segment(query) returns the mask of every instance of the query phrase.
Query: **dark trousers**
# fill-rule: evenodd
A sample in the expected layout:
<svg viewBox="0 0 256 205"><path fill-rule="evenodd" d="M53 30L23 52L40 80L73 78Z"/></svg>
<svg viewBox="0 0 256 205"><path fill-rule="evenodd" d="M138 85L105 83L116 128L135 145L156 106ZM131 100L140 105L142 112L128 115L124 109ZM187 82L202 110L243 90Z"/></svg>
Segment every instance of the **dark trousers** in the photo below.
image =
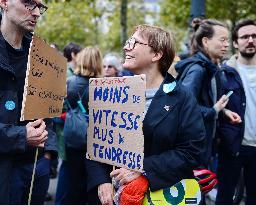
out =
<svg viewBox="0 0 256 205"><path fill-rule="evenodd" d="M88 192L88 203L86 204L91 205L102 205L99 199L98 194L98 187L96 187Z"/></svg>
<svg viewBox="0 0 256 205"><path fill-rule="evenodd" d="M12 164L11 160L8 160L0 159L0 204L3 205L9 205L9 194L10 186L9 188L10 180L11 176Z"/></svg>
<svg viewBox="0 0 256 205"><path fill-rule="evenodd" d="M97 187L96 187L89 192L87 192L87 180L86 161L87 163L86 156L86 151L78 150L66 147L66 156L67 160L65 162L65 176L67 176L65 183L66 184L67 182L67 189L65 188L66 193L64 198L65 199L61 201L65 203L59 203L62 205L101 205L101 204L98 197Z"/></svg>
<svg viewBox="0 0 256 205"><path fill-rule="evenodd" d="M63 205L64 202L67 195L68 189L68 182L67 167L67 163L64 159L60 167L59 173L57 186L56 190L55 205Z"/></svg>
<svg viewBox="0 0 256 205"><path fill-rule="evenodd" d="M33 167L33 163L24 164L20 162L19 162L14 165L11 177L10 196L10 204L13 205L27 205L28 203L30 185L32 177ZM50 171L50 160L47 159L43 157L37 161L36 171L33 188L32 194L31 205L43 205L49 184L50 176L49 177Z"/></svg>
<svg viewBox="0 0 256 205"><path fill-rule="evenodd" d="M67 162L66 160L67 170L67 181L68 185L67 194L64 201L64 205L86 205L87 201L87 191L86 189L87 179L86 177L87 175L85 167L84 162L86 159L86 151L80 150L75 149L66 147L66 156Z"/></svg>
<svg viewBox="0 0 256 205"><path fill-rule="evenodd" d="M244 172L244 178L246 189L246 200L245 205L256 205L256 187L255 189L256 182L256 176L255 178L256 170L256 147L246 146L242 146L240 152L239 156L231 156L227 155L224 151L220 151L218 165L218 191L216 201L216 205L233 205L233 197L236 185L238 181L242 167Z"/></svg>

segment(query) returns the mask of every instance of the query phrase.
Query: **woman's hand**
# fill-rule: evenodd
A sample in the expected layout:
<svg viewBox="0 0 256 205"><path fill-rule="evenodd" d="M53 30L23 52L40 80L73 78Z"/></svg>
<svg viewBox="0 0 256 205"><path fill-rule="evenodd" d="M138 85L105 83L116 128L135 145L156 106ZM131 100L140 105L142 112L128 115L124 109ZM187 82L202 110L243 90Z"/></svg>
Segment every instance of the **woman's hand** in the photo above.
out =
<svg viewBox="0 0 256 205"><path fill-rule="evenodd" d="M136 179L140 176L141 176L141 173L136 171L130 170L124 168L120 168L115 170L110 173L110 177L114 178L115 181L118 185L118 187L128 183Z"/></svg>
<svg viewBox="0 0 256 205"><path fill-rule="evenodd" d="M218 114L222 109L224 109L227 104L229 100L229 99L226 95L222 95L222 97L214 104L214 108Z"/></svg>
<svg viewBox="0 0 256 205"><path fill-rule="evenodd" d="M103 205L114 205L113 200L113 187L111 183L103 183L105 184L100 184L98 187L98 196L102 204Z"/></svg>
<svg viewBox="0 0 256 205"><path fill-rule="evenodd" d="M224 109L224 113L227 118L229 119L232 124L237 124L242 122L241 118L238 114L227 109Z"/></svg>

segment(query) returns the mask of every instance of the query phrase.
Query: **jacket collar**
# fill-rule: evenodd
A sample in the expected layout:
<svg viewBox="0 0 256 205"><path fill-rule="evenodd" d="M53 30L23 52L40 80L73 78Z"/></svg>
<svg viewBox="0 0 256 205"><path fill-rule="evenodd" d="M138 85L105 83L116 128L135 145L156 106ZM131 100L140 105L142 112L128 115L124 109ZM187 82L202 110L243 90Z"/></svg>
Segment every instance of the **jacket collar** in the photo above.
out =
<svg viewBox="0 0 256 205"><path fill-rule="evenodd" d="M237 61L238 55L236 54L232 56L227 62L223 64L222 69L228 74L230 74L235 77L233 78L239 83L242 88L243 86L243 84L239 74L237 70Z"/></svg>
<svg viewBox="0 0 256 205"><path fill-rule="evenodd" d="M237 67L237 63L238 55L236 54L232 56L230 56L232 57L228 60L226 64L230 67L236 68Z"/></svg>
<svg viewBox="0 0 256 205"><path fill-rule="evenodd" d="M218 69L217 65L212 62L206 55L201 52L199 52L194 55L205 63L204 64L204 65L206 69L206 71L209 75L211 77L215 75L218 70Z"/></svg>
<svg viewBox="0 0 256 205"><path fill-rule="evenodd" d="M171 74L167 73L165 78L163 82L156 93L150 105L144 120L145 124L149 125L151 125L145 129L150 129L147 131L152 131L153 133L153 128L159 123L171 112L173 108L178 102L177 94L177 90L179 86L177 83L176 87L170 92L166 94L163 90L163 85L167 83L170 83L175 82L175 79Z"/></svg>
<svg viewBox="0 0 256 205"><path fill-rule="evenodd" d="M238 55L236 54L232 56L231 57L231 58L225 62L222 66L226 71L226 72L231 73L237 73L237 61Z"/></svg>
<svg viewBox="0 0 256 205"><path fill-rule="evenodd" d="M12 73L15 75L14 70L10 65L9 60L9 58L6 47L6 42L0 30L0 62L0 69L3 69ZM23 39L23 46L26 48L24 49L29 49L31 41L32 41L32 33L29 33L25 35ZM0 23L1 25L2 16L0 13Z"/></svg>
<svg viewBox="0 0 256 205"><path fill-rule="evenodd" d="M218 69L216 64L212 63L210 59L204 54L201 52L197 52L196 54L188 58L178 62L175 66L175 70L181 75L183 71L184 71L186 67L193 63L199 64L200 65L205 68L206 72L210 77L211 78L216 73Z"/></svg>

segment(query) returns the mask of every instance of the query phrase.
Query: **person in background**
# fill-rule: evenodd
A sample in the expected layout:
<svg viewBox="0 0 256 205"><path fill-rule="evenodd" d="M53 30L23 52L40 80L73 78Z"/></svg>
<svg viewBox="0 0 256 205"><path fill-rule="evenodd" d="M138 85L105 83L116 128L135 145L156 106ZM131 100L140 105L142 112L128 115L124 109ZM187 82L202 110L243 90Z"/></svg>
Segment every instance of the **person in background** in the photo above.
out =
<svg viewBox="0 0 256 205"><path fill-rule="evenodd" d="M80 95L82 98L82 103L87 113L89 113L88 109L89 91L89 79L92 78L102 77L103 72L102 59L101 53L99 49L95 47L87 47L78 53L76 60L76 65L74 71L74 75L68 78L67 83L67 98L70 104L73 109L77 107L77 103ZM87 176L86 165L87 161L86 156L86 145L80 149L75 149L66 145L67 172L68 188L66 198L63 205L86 205L91 200L91 204L94 204L94 200L93 197L97 194L87 194L87 189L86 191L88 177Z"/></svg>
<svg viewBox="0 0 256 205"><path fill-rule="evenodd" d="M117 77L128 76L132 76L133 74L133 73L122 67L121 60L121 59L117 54L113 53L107 53L103 59L104 77Z"/></svg>
<svg viewBox="0 0 256 205"><path fill-rule="evenodd" d="M207 148L206 153L203 154L205 160L203 164L207 169L212 153L213 138L215 137L216 126L216 122L219 113L226 105L228 101L228 97L224 95L218 100L218 92L217 94L219 84L216 75L219 69L219 63L228 50L229 44L228 29L226 25L218 21L210 19L202 20L197 19L193 24L195 31L191 41L192 57L186 59L178 62L175 66L175 68L178 73L177 79L182 83L182 85L189 89L196 98L203 116L207 140Z"/></svg>
<svg viewBox="0 0 256 205"><path fill-rule="evenodd" d="M116 169L110 173L110 169L106 165L95 162L94 166L88 167L88 189L98 188L98 197L103 205L113 205L113 189L111 183L111 178L121 186L126 184L143 176L149 183L150 190L154 191L165 188L170 187L184 178L193 178L193 169L202 163L200 156L205 150L205 132L202 118L195 98L185 89L176 83L175 79L167 72L173 61L175 55L174 48L174 44L169 33L158 27L146 25L140 25L135 28L134 34L126 41L124 48L125 54L125 60L123 66L135 74L146 74L146 93L145 118L143 122L144 146L144 170L143 175L139 172L122 168ZM97 177L94 176L97 172Z"/></svg>
<svg viewBox="0 0 256 205"><path fill-rule="evenodd" d="M67 73L67 77L71 77L69 76L73 75L74 71L76 56L82 49L79 45L72 42L68 44L64 47L63 53L64 57L66 57L68 62Z"/></svg>
<svg viewBox="0 0 256 205"><path fill-rule="evenodd" d="M0 0L1 13L0 18L1 23L0 30L0 97L0 154L0 205L7 205L11 204L20 205L28 203L30 185L35 157L36 149L39 148L39 154L38 158L31 204L35 204L42 205L46 194L49 182L50 163L49 159L55 158L57 154L56 140L55 133L51 130L52 125L50 120L39 119L34 121L27 121L21 122L20 118L28 58L29 51L32 34L35 28L38 19L48 8L39 0L29 1L21 0Z"/></svg>
<svg viewBox="0 0 256 205"><path fill-rule="evenodd" d="M58 180L57 185L55 199L55 205L63 205L68 189L67 174L67 170L66 153L64 140L63 131L65 119L67 108L65 103L64 103L62 116L54 118L54 128L57 136L58 142L58 151L59 157L61 160L61 164L59 170ZM67 67L67 78L73 75L74 71L75 64L75 60L78 53L79 52L80 52L82 48L78 45L74 43L69 43L64 47L63 54L66 58L68 62Z"/></svg>
<svg viewBox="0 0 256 205"><path fill-rule="evenodd" d="M219 123L218 136L220 140L219 146L218 175L219 183L216 201L216 205L233 205L233 198L235 190L240 174L243 169L246 194L245 205L254 205L256 200L256 190L255 186L256 182L255 176L256 170L256 125L255 121L256 105L256 21L248 19L238 22L235 27L232 34L233 46L237 49L237 53L224 63L222 75L224 77L222 89L224 94L230 91L234 93L229 97L229 101L224 111L225 115L222 115ZM231 116L228 118L225 116Z"/></svg>
<svg viewBox="0 0 256 205"><path fill-rule="evenodd" d="M105 56L103 59L104 77L117 77L121 75L122 67L120 59L117 55L110 53L106 55Z"/></svg>

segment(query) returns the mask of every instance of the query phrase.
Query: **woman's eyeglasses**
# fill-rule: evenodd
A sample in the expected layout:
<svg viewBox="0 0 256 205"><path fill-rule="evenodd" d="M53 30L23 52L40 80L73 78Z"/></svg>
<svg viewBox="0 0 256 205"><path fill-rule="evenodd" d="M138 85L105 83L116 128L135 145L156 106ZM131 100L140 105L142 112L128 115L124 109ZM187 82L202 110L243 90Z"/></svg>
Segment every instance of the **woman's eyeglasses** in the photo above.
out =
<svg viewBox="0 0 256 205"><path fill-rule="evenodd" d="M137 43L142 45L146 45L150 46L147 44L139 41L133 37L132 37L130 38L125 42L125 46L126 46L130 49L132 50L132 48L133 50L136 44Z"/></svg>

